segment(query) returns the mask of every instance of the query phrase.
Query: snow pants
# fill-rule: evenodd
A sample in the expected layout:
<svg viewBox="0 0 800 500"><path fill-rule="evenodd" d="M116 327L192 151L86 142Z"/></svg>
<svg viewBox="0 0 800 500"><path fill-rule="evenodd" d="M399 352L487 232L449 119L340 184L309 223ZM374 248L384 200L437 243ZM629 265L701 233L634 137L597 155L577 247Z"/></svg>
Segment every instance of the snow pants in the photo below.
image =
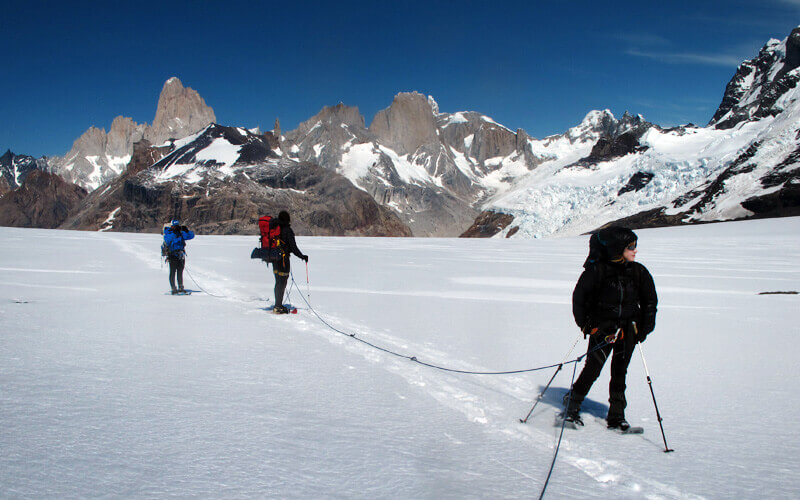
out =
<svg viewBox="0 0 800 500"><path fill-rule="evenodd" d="M614 343L597 348L606 341L603 333L591 335L587 352L589 352L584 366L572 389L578 400L582 401L600 374L610 353L612 357L609 390L609 407L607 419L613 419L624 418L624 411L627 405L625 395L627 370L636 344L636 337L632 327L626 327L623 338L618 340Z"/></svg>
<svg viewBox="0 0 800 500"><path fill-rule="evenodd" d="M171 254L168 256L169 270L169 281L172 292L178 289L183 289L183 272L185 265L185 259ZM178 288L175 285L175 279L177 273Z"/></svg>
<svg viewBox="0 0 800 500"><path fill-rule="evenodd" d="M283 305L283 299L290 273L289 257L287 254L284 258L277 262L273 262L273 270L275 277L275 285L274 289L275 301L275 306Z"/></svg>

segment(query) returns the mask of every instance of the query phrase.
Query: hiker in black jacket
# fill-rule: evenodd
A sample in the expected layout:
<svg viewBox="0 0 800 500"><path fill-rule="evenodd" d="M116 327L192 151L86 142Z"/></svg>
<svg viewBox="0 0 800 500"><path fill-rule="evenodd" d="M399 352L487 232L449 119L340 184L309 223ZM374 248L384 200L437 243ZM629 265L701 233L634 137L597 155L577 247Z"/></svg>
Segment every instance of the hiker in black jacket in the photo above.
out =
<svg viewBox="0 0 800 500"><path fill-rule="evenodd" d="M627 368L637 342L642 342L654 330L657 307L657 294L652 276L643 265L635 262L637 247L637 236L631 229L612 227L599 231L590 238L590 254L584 265L585 270L580 277L573 292L573 313L575 321L584 333L589 336L588 354L584 367L569 393L564 397L565 419L578 425L583 425L579 413L582 402L600 373L608 356L612 354L609 394L609 410L606 418L608 427L626 430L630 427L626 420L624 411L627 405L625 396Z"/></svg>
<svg viewBox="0 0 800 500"><path fill-rule="evenodd" d="M273 263L273 270L275 277L275 305L272 311L277 314L285 314L289 312L283 304L283 298L290 273L290 252L308 263L308 256L302 253L297 246L294 233L290 225L290 214L286 211L281 211L278 216L277 221L280 227L280 243L279 247L281 256L279 260Z"/></svg>

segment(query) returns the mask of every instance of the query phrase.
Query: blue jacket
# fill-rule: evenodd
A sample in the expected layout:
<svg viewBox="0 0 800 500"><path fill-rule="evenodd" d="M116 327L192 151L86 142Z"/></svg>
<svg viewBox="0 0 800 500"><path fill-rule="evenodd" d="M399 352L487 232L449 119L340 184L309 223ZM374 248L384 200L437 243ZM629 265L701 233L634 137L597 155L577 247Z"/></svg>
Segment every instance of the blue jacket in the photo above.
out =
<svg viewBox="0 0 800 500"><path fill-rule="evenodd" d="M164 231L164 240L168 246L170 254L177 254L185 249L185 241L188 240L193 239L195 235L193 231L183 231L179 234L174 233L171 228L166 228Z"/></svg>

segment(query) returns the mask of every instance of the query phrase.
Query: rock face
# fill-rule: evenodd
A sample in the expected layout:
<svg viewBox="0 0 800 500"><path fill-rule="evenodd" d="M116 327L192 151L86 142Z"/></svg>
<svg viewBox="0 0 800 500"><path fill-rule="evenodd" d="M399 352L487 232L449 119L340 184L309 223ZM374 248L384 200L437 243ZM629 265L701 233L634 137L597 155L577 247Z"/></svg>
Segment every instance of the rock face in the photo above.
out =
<svg viewBox="0 0 800 500"><path fill-rule="evenodd" d="M87 194L83 188L67 182L57 175L33 168L28 174L20 187L0 197L0 225L5 226L47 228L58 228L64 221L70 212Z"/></svg>
<svg viewBox="0 0 800 500"><path fill-rule="evenodd" d="M46 171L48 167L47 158L36 159L27 155L17 155L9 150L0 157L0 196L21 186L29 174L35 170L41 170Z"/></svg>
<svg viewBox="0 0 800 500"><path fill-rule="evenodd" d="M270 133L258 135L244 129L211 125L191 140L173 141L169 146L153 147L146 141L137 144L131 167L121 176L88 197L63 227L73 229L159 232L165 221L178 218L202 234L257 234L257 217L287 210L292 214L293 227L299 235L323 235L408 236L412 233L391 211L379 205L367 194L336 173L313 164L278 157L278 139Z"/></svg>
<svg viewBox="0 0 800 500"><path fill-rule="evenodd" d="M438 142L436 125L433 105L421 94L415 92L398 94L390 107L378 112L369 128L379 141L401 155L413 154L421 147L425 145L432 145Z"/></svg>
<svg viewBox="0 0 800 500"><path fill-rule="evenodd" d="M131 158L134 143L144 139L155 145L161 145L169 139L179 139L198 132L215 121L214 112L192 88L184 88L178 78L172 77L165 83L161 93L153 125L138 124L130 118L119 116L113 120L110 130L106 133L104 129L91 127L75 141L71 150L64 157L52 159L53 169L67 180L92 190L104 183L119 176L126 167Z"/></svg>
<svg viewBox="0 0 800 500"><path fill-rule="evenodd" d="M145 130L144 138L155 145L160 145L170 139L180 139L193 134L203 129L210 124L217 121L213 109L206 105L202 97L194 90L190 88L185 88L177 77L171 77L164 85L160 95L155 117L153 123Z"/></svg>
<svg viewBox="0 0 800 500"><path fill-rule="evenodd" d="M146 126L137 124L130 118L120 116L115 118L108 133L103 129L91 127L80 137L75 142L71 150L62 158L56 159L54 169L70 182L77 184L90 190L117 176L124 170L130 159L134 143L141 140Z"/></svg>
<svg viewBox="0 0 800 500"><path fill-rule="evenodd" d="M772 39L763 47L756 58L743 62L738 68L735 75L727 85L721 104L709 123L709 125L722 129L729 129L744 121L771 116L775 116L785 109L785 103L781 99L789 90L795 88L800 80L800 27L794 29L784 41Z"/></svg>
<svg viewBox="0 0 800 500"><path fill-rule="evenodd" d="M472 226L459 236L469 238L486 238L491 237L501 232L513 222L514 216L507 214L499 213L492 211L486 211L481 213Z"/></svg>
<svg viewBox="0 0 800 500"><path fill-rule="evenodd" d="M619 121L608 116L611 112L605 112L600 122L600 126L596 130L600 135L588 156L580 161L577 165L586 166L594 166L599 163L619 158L629 154L646 150L647 146L641 145L639 139L654 125L645 121L640 115L632 116L626 112Z"/></svg>

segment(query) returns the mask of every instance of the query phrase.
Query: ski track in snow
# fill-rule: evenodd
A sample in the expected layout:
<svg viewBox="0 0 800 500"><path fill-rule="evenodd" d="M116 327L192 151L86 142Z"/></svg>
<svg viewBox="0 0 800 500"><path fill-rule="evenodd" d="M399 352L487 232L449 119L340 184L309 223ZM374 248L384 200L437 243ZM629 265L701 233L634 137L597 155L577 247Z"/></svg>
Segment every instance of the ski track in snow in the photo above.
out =
<svg viewBox="0 0 800 500"><path fill-rule="evenodd" d="M317 320L302 299L299 304L293 304L302 312L302 316L293 316L288 326L300 332L310 332L337 346L359 355L369 362L402 378L410 385L422 388L441 405L461 413L468 421L485 426L486 431L507 440L526 440L533 446L555 449L554 435L549 425L542 429L532 424L535 420L548 421L555 413L552 408L532 414L528 425L519 424L516 418L509 419L509 408L496 404L492 404L478 392L501 394L517 403L520 409L533 404L532 396L539 391L524 374L495 376L481 375L460 375L444 372L384 353L332 330ZM589 454L585 448L576 449L581 455L571 454L570 436L566 434L558 460L578 469L598 483L606 485L612 484L631 494L661 498L702 498L684 493L674 487L634 474L620 462L604 460L601 456L586 458ZM410 356L415 356L421 361L461 370L480 371L492 371L484 367L466 364L462 361L450 358L446 353L420 345L414 345L387 332L376 332L352 323L346 318L320 311L315 311L326 321L338 329L385 348ZM192 280L187 271L197 278L208 292L243 309L245 313L263 315L263 308L254 309L251 303L259 299L242 294L248 286L211 270L187 264L184 279L185 287ZM153 256L154 252L148 247L128 241L112 239L113 243L153 269L160 269L162 258ZM388 293L373 290L349 289L327 287L327 291L347 291L361 293ZM542 481L545 477L534 477L496 460L500 465L535 481ZM437 295L428 292L387 292L392 294L418 296ZM291 293L301 293L292 275L287 290ZM555 299L542 296L544 303L564 303L563 299ZM480 298L453 293L452 298ZM481 283L479 279L466 279L463 281ZM691 290L697 293L709 293L709 290ZM284 321L285 317L272 317L277 321ZM509 301L512 297L503 297L497 300ZM552 368L545 373L552 375ZM532 368L528 366L510 369ZM319 292L323 287L314 287ZM572 365L565 365L565 371Z"/></svg>

